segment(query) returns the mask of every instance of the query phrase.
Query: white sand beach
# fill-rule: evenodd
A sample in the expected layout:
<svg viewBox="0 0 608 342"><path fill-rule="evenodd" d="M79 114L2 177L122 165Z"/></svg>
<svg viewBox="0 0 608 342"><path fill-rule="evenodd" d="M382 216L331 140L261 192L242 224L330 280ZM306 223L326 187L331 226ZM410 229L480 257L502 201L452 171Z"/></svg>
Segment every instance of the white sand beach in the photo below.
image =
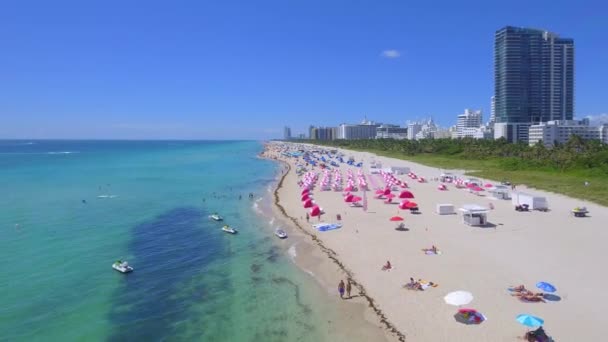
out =
<svg viewBox="0 0 608 342"><path fill-rule="evenodd" d="M443 170L404 161L375 156L369 153L339 150L346 156L364 164L360 169L340 162L338 169L345 180L347 170L363 170L370 189L367 193L367 211L349 206L343 199L343 191L324 191L318 186L311 190L312 198L324 211L322 222L337 222L336 215L341 214L342 228L324 232L315 231L311 225L319 221L313 217L308 224L304 218L309 209L303 208L295 167L298 159L280 154L285 147L294 144L268 143L263 156L288 162L292 166L278 192L279 202L288 216L292 217L324 246L334 252L334 256L363 288L379 310L386 316L387 324L381 323L374 310L369 310L368 318L384 328L393 327L409 341L515 341L529 329L516 322L515 317L523 313L544 318L546 332L557 341L600 340L602 335L603 310L608 304L608 294L602 289L608 276L602 264L604 249L608 236L605 223L608 219L608 208L555 194L518 186L516 190L546 197L551 211L516 212L511 200L490 199L483 190L481 196L448 184L446 191L437 190L439 182L434 180ZM381 200L373 198L375 186L384 188L383 176L370 174L369 167L372 161L381 162L383 167L404 166L430 181L421 184L405 175L397 175L398 179L406 181L420 210L418 215L399 209L397 204L386 204ZM477 309L488 319L477 325L467 325L457 322L454 316L459 308L445 303L443 297L451 291L463 290L474 294L473 302L462 307ZM557 291L548 296L546 302L530 303L522 302L507 290L509 286L522 284L534 292L541 292L534 284L543 280L556 286ZM488 227L472 227L464 224L458 208L466 204L495 208L488 211ZM407 290L402 287L411 277L434 282L439 285L422 291ZM328 290L337 294L337 283L345 275L328 271L325 276ZM458 212L454 215L439 215L435 213L436 204L452 203ZM589 217L577 218L571 214L571 209L584 205L589 211ZM397 223L388 220L395 215L403 216L407 231L395 230ZM427 255L421 249L433 246L441 251L442 255ZM394 266L389 272L380 270L387 260ZM399 339L399 333L387 331L388 339ZM358 297L352 300L367 304L365 298ZM319 166L308 170L321 173ZM463 177L461 171L449 171ZM364 196L360 190L355 195Z"/></svg>

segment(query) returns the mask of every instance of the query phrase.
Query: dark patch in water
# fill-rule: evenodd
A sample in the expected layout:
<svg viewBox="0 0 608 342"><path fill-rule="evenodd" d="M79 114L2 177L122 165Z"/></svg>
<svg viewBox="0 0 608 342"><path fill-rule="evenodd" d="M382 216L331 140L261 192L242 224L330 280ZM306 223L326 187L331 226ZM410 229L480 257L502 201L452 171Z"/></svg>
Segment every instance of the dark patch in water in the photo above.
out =
<svg viewBox="0 0 608 342"><path fill-rule="evenodd" d="M152 220L133 227L132 238L129 249L134 258L130 260L136 271L123 277L123 286L113 294L113 304L108 317L114 326L113 333L107 340L114 341L152 341L165 340L178 334L173 324L187 318L188 312L188 305L221 295L216 291L209 291L219 285L229 287L228 280L221 274L212 274L213 284L198 284L189 291L180 291L192 278L204 271L205 266L222 257L220 234L210 234L217 230L202 226L209 225L200 209L188 207L180 207L161 214Z"/></svg>
<svg viewBox="0 0 608 342"><path fill-rule="evenodd" d="M263 265L257 264L252 264L250 267L250 268L253 273L257 273L261 270L262 266Z"/></svg>
<svg viewBox="0 0 608 342"><path fill-rule="evenodd" d="M258 285L263 282L263 278L261 277L253 276L251 278L253 284L254 282L254 285Z"/></svg>
<svg viewBox="0 0 608 342"><path fill-rule="evenodd" d="M280 255L280 251L278 247L277 246L273 246L267 251L266 256L267 254L266 260L273 263L277 261L279 259Z"/></svg>
<svg viewBox="0 0 608 342"><path fill-rule="evenodd" d="M276 278L272 278L272 282L278 285L283 285L285 284L290 286L293 287L294 291L294 296L296 303L300 308L304 314L309 315L312 313L312 309L301 301L300 292L299 286L289 279L288 279L284 277L274 277Z"/></svg>

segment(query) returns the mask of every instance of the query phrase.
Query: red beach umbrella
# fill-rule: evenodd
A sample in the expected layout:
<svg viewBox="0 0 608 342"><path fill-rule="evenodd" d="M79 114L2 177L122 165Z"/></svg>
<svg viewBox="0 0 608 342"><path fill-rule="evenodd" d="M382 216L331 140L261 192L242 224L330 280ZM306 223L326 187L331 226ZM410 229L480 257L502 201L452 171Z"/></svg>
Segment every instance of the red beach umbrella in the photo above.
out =
<svg viewBox="0 0 608 342"><path fill-rule="evenodd" d="M301 195L304 195L309 193L309 189L308 188L304 189L301 193Z"/></svg>
<svg viewBox="0 0 608 342"><path fill-rule="evenodd" d="M481 191L485 190L484 189L478 186L476 186L472 188L472 190L477 192Z"/></svg>
<svg viewBox="0 0 608 342"><path fill-rule="evenodd" d="M309 199L310 198L308 194L304 194L301 198L301 201L305 201Z"/></svg>
<svg viewBox="0 0 608 342"><path fill-rule="evenodd" d="M405 208L408 209L417 208L418 206L418 204L414 202L409 202L405 204Z"/></svg>
<svg viewBox="0 0 608 342"><path fill-rule="evenodd" d="M390 218L390 221L403 221L404 219L402 217L398 216L394 216Z"/></svg>
<svg viewBox="0 0 608 342"><path fill-rule="evenodd" d="M399 196L399 198L414 198L414 196L412 192L405 190L407 191L402 191Z"/></svg>
<svg viewBox="0 0 608 342"><path fill-rule="evenodd" d="M359 202L363 199L361 197L355 196L352 198L352 202Z"/></svg>
<svg viewBox="0 0 608 342"><path fill-rule="evenodd" d="M308 208L313 207L313 204L311 199L308 200L303 203L304 208Z"/></svg>
<svg viewBox="0 0 608 342"><path fill-rule="evenodd" d="M391 199L395 197L395 195L389 192L389 194L385 195L385 197Z"/></svg>
<svg viewBox="0 0 608 342"><path fill-rule="evenodd" d="M386 188L383 193L385 195L389 195L391 192L390 188Z"/></svg>
<svg viewBox="0 0 608 342"><path fill-rule="evenodd" d="M310 214L310 215L314 217L316 216L320 216L321 212L320 208L318 207L320 206L315 206L311 209Z"/></svg>
<svg viewBox="0 0 608 342"><path fill-rule="evenodd" d="M489 183L486 183L484 186L484 187L489 188L493 187L493 184Z"/></svg>
<svg viewBox="0 0 608 342"><path fill-rule="evenodd" d="M355 196L351 194L347 196L344 199L345 202L352 202L352 201L354 197Z"/></svg>
<svg viewBox="0 0 608 342"><path fill-rule="evenodd" d="M384 192L384 190L377 190L376 189L375 194L383 194Z"/></svg>

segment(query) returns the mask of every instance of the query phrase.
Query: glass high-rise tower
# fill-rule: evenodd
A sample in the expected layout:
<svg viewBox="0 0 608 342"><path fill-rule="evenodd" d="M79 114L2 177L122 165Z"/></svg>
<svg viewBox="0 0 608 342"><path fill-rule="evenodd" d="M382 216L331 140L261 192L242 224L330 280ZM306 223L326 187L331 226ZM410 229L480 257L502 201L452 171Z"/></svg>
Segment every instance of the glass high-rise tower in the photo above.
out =
<svg viewBox="0 0 608 342"><path fill-rule="evenodd" d="M542 30L507 26L495 32L495 49L494 53L495 71L495 114L497 123L522 124L524 130L526 124L542 122L553 120L572 120L574 105L574 44L573 39L561 38L556 34Z"/></svg>

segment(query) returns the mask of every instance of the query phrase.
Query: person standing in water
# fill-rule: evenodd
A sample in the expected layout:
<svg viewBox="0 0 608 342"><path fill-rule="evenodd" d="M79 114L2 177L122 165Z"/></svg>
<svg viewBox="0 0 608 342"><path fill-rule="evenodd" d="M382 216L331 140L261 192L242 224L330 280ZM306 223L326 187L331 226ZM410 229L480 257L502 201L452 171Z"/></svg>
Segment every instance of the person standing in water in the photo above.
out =
<svg viewBox="0 0 608 342"><path fill-rule="evenodd" d="M345 286L344 282L345 281L341 280L338 286L338 290L341 298L344 298Z"/></svg>

